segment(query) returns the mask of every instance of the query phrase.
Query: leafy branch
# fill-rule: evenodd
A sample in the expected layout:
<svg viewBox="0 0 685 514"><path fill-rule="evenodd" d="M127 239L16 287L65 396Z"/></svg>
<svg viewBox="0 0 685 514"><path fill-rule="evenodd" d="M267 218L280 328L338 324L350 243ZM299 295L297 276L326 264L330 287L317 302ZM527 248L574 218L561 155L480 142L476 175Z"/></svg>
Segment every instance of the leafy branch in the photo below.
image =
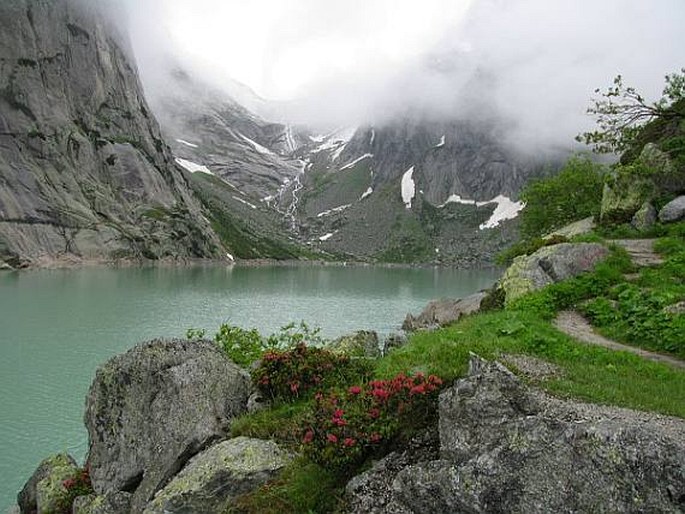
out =
<svg viewBox="0 0 685 514"><path fill-rule="evenodd" d="M593 146L596 153L618 153L628 149L644 125L655 119L669 119L682 118L683 114L674 108L675 103L685 98L685 67L679 72L664 76L666 84L662 92L662 96L658 101L650 103L633 87L624 85L622 75L615 77L613 84L603 94L600 89L595 89L595 94L601 94L599 98L593 99L587 113L596 117L599 129L575 136L577 141Z"/></svg>

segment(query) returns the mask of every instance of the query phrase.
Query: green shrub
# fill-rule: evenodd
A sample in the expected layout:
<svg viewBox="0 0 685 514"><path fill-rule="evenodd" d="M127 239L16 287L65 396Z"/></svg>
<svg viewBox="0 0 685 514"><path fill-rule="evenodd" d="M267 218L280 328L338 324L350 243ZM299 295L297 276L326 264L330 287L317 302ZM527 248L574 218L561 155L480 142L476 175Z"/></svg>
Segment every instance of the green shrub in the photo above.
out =
<svg viewBox="0 0 685 514"><path fill-rule="evenodd" d="M256 329L247 330L237 326L222 324L214 338L216 343L226 354L232 361L241 366L246 367L261 358L262 354L268 350L267 343L262 337Z"/></svg>
<svg viewBox="0 0 685 514"><path fill-rule="evenodd" d="M295 348L283 351L275 350L270 350L263 354L261 362L252 373L253 382L265 397L284 402L294 401L307 396L315 389L325 389L343 385L368 376L370 372L370 365L363 359L351 359L347 356L337 354L321 348L310 347L301 342Z"/></svg>
<svg viewBox="0 0 685 514"><path fill-rule="evenodd" d="M411 376L400 374L389 380L376 380L360 385L349 386L344 392L317 393L310 421L304 430L302 439L305 456L322 467L343 470L360 463L388 442L394 439L403 431L424 427L436 418L436 398L443 380L433 375L426 377L422 374Z"/></svg>
<svg viewBox="0 0 685 514"><path fill-rule="evenodd" d="M524 237L531 238L540 236L569 223L591 216L597 216L600 210L604 177L604 167L585 157L572 157L566 164L559 174L552 177L534 181L525 188L521 195L521 199L526 205L521 214L521 230Z"/></svg>

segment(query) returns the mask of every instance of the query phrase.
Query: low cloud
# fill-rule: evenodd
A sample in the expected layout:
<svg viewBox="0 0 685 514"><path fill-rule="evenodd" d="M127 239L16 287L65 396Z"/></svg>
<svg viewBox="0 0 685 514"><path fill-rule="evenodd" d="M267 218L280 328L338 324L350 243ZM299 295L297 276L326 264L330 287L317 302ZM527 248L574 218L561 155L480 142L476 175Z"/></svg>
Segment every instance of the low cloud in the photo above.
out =
<svg viewBox="0 0 685 514"><path fill-rule="evenodd" d="M163 62L178 62L203 81L235 95L237 81L246 83L260 95L276 101L264 103L263 115L319 126L382 123L409 112L430 118L459 119L501 118L508 125L510 140L529 150L571 145L575 134L590 127L593 122L584 113L595 88L609 85L617 73L652 99L660 95L664 75L684 66L682 51L685 46L685 4L680 0L577 0L573 2L551 2L547 0L437 0L421 2L394 0L351 0L328 2L309 0L255 0L251 2L199 0L192 3L175 0L131 1L129 18L134 49L148 90L154 94L164 81L155 81Z"/></svg>

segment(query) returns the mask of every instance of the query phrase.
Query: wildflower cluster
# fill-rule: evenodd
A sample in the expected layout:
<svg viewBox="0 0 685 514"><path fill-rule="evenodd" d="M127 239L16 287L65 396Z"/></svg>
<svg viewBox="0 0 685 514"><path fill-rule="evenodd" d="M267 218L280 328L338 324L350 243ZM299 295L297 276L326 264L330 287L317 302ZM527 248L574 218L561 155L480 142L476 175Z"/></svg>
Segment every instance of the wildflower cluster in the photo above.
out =
<svg viewBox="0 0 685 514"><path fill-rule="evenodd" d="M374 380L362 385L354 385L341 392L333 392L325 395L319 391L315 396L315 403L308 426L304 429L302 441L305 453L310 459L322 465L343 468L358 463L398 435L402 427L424 427L435 415L435 399L442 383L441 379L432 375L427 377L422 374L411 376L400 374L390 380Z"/></svg>
<svg viewBox="0 0 685 514"><path fill-rule="evenodd" d="M315 389L330 388L339 384L362 378L369 373L369 365L364 360L351 360L348 356L338 355L322 348L310 347L301 342L294 349L283 351L273 350L265 352L259 365L252 373L252 377L255 384L266 397L284 401L291 401L305 396Z"/></svg>
<svg viewBox="0 0 685 514"><path fill-rule="evenodd" d="M79 471L72 476L62 481L62 487L64 488L65 492L60 502L59 508L59 512L71 513L74 499L78 497L93 494L93 489L87 468Z"/></svg>

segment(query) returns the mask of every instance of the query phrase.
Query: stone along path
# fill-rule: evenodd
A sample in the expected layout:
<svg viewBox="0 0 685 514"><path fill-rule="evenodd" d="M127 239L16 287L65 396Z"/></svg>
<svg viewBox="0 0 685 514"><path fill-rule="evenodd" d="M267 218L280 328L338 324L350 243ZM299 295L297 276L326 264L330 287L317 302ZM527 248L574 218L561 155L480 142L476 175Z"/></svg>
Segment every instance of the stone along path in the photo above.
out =
<svg viewBox="0 0 685 514"><path fill-rule="evenodd" d="M657 266L664 262L662 257L654 251L654 239L624 239L620 240L608 240L607 243L616 245L625 249L629 255L632 261L636 266L640 267Z"/></svg>
<svg viewBox="0 0 685 514"><path fill-rule="evenodd" d="M555 327L566 334L580 341L618 351L626 351L656 362L666 363L676 367L685 369L685 362L676 358L652 352L613 341L596 333L588 320L576 311L561 311L554 321ZM654 239L641 239L639 240L610 240L606 242L625 248L633 263L638 267L658 266L663 263L663 258L654 251Z"/></svg>

